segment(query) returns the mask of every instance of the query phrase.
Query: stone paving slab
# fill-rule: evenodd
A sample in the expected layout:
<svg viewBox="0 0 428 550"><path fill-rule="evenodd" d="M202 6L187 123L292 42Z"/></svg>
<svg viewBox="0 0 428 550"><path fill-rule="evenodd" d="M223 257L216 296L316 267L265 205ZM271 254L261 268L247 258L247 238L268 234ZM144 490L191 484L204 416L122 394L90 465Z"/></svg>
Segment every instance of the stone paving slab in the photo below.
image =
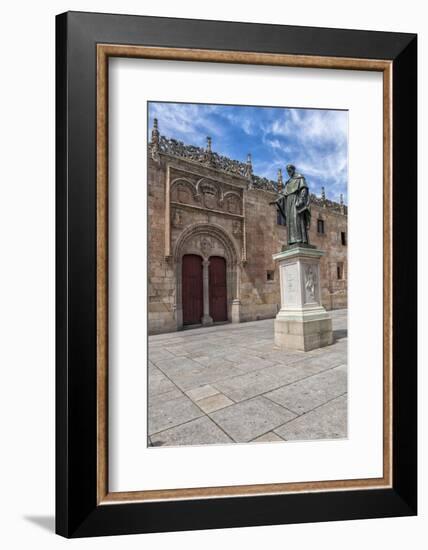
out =
<svg viewBox="0 0 428 550"><path fill-rule="evenodd" d="M195 346L185 346L183 347L187 353L187 356L193 359L200 357L206 357L207 355L211 357L216 357L216 355L222 355L224 351L223 347L219 345L207 345L202 343Z"/></svg>
<svg viewBox="0 0 428 550"><path fill-rule="evenodd" d="M190 353L186 348L184 345L178 345L174 344L174 345L167 346L165 349L170 352L173 356L179 357L182 356L184 357L189 355Z"/></svg>
<svg viewBox="0 0 428 550"><path fill-rule="evenodd" d="M203 384L215 385L217 381L224 380L237 375L241 374L241 371L231 366L231 363L208 368L195 375L190 375L181 377L176 377L175 382L182 390L187 390Z"/></svg>
<svg viewBox="0 0 428 550"><path fill-rule="evenodd" d="M297 351L295 352L276 349L272 349L272 345L270 350L252 350L256 355L262 359L269 361L273 363L290 364L294 362L300 361L306 358L305 352Z"/></svg>
<svg viewBox="0 0 428 550"><path fill-rule="evenodd" d="M156 367L158 367L162 372L168 376L172 376L179 375L183 373L197 372L201 372L203 370L203 366L200 364L187 357L181 356L177 356L170 359L158 360L153 361Z"/></svg>
<svg viewBox="0 0 428 550"><path fill-rule="evenodd" d="M336 398L321 406L295 419L276 429L275 433L285 440L307 440L328 439L347 438L347 396L345 395Z"/></svg>
<svg viewBox="0 0 428 550"><path fill-rule="evenodd" d="M197 401L196 403L205 413L209 413L226 407L233 404L233 402L223 394L218 393L218 394L211 396L205 398Z"/></svg>
<svg viewBox="0 0 428 550"><path fill-rule="evenodd" d="M153 403L150 404L150 407L167 402L173 399L179 398L183 396L183 393L174 385L173 384L173 389L171 389L167 391L160 394L156 395L156 398Z"/></svg>
<svg viewBox="0 0 428 550"><path fill-rule="evenodd" d="M257 356L253 356L247 353L233 352L229 355L227 355L227 359L235 364L237 368L245 372L248 372L256 370L264 369L275 364L274 362L261 358Z"/></svg>
<svg viewBox="0 0 428 550"><path fill-rule="evenodd" d="M264 443L269 442L267 443L274 442L278 442L278 441L282 442L285 440L273 431L267 433L255 438L250 442L262 442Z"/></svg>
<svg viewBox="0 0 428 550"><path fill-rule="evenodd" d="M214 385L219 391L231 399L236 402L242 401L256 396L278 387L281 386L281 381L278 379L259 370L237 376L228 379L216 382Z"/></svg>
<svg viewBox="0 0 428 550"><path fill-rule="evenodd" d="M217 444L234 443L208 416L204 416L173 428L161 432L151 436L151 445L155 447L160 446L169 446L198 445Z"/></svg>
<svg viewBox="0 0 428 550"><path fill-rule="evenodd" d="M210 414L210 417L236 442L247 442L259 436L268 432L296 416L289 411L267 399L261 396L254 398L223 409Z"/></svg>
<svg viewBox="0 0 428 550"><path fill-rule="evenodd" d="M321 356L304 358L296 361L294 358L290 363L279 363L267 368L263 371L264 373L277 378L281 381L281 385L285 385L314 375L340 365L343 364L343 355L340 356L340 359L332 356L327 355L326 357Z"/></svg>
<svg viewBox="0 0 428 550"><path fill-rule="evenodd" d="M297 363L293 363L289 365L285 364L276 364L264 370L263 373L274 378L278 381L278 386L283 386L302 379L306 378L314 374L310 370L305 368L307 366L303 363L299 362Z"/></svg>
<svg viewBox="0 0 428 550"><path fill-rule="evenodd" d="M185 392L193 401L197 401L214 395L219 393L218 390L213 387L209 385L203 385L187 391Z"/></svg>
<svg viewBox="0 0 428 550"><path fill-rule="evenodd" d="M195 357L191 356L192 360L196 362L205 367L215 367L222 366L226 364L232 366L232 363L229 358L226 352L224 355L198 356Z"/></svg>
<svg viewBox="0 0 428 550"><path fill-rule="evenodd" d="M164 393L171 390L176 389L175 384L168 379L157 367L149 369L148 386L149 384L149 396L155 396Z"/></svg>
<svg viewBox="0 0 428 550"><path fill-rule="evenodd" d="M158 396L152 400L148 408L148 433L151 435L164 430L184 423L203 415L203 412L188 398L182 394L178 396L175 393L171 398L167 398L169 392Z"/></svg>
<svg viewBox="0 0 428 550"><path fill-rule="evenodd" d="M342 365L285 386L265 394L265 397L297 414L305 413L334 398L344 394L347 390L347 385L346 366Z"/></svg>
<svg viewBox="0 0 428 550"><path fill-rule="evenodd" d="M158 361L156 364L161 371L165 374L181 389L185 391L205 384L211 384L219 380L223 380L243 373L233 366L231 362L225 360L212 366L206 366L187 357L177 357L173 359Z"/></svg>
<svg viewBox="0 0 428 550"><path fill-rule="evenodd" d="M174 355L170 352L163 348L157 348L159 349L154 349L150 351L150 359L152 362L156 362L158 360L166 359L170 359L174 357Z"/></svg>

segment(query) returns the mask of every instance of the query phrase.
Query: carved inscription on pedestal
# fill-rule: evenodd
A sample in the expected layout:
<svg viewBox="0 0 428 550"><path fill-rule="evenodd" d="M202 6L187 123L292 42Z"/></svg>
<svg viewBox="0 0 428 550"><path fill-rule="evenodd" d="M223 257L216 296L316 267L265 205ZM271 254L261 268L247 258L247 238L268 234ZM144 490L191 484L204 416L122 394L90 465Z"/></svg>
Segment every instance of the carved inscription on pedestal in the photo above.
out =
<svg viewBox="0 0 428 550"><path fill-rule="evenodd" d="M297 264L290 264L285 266L284 267L284 292L285 290L284 301L285 305L298 305L299 301L299 290L298 277Z"/></svg>

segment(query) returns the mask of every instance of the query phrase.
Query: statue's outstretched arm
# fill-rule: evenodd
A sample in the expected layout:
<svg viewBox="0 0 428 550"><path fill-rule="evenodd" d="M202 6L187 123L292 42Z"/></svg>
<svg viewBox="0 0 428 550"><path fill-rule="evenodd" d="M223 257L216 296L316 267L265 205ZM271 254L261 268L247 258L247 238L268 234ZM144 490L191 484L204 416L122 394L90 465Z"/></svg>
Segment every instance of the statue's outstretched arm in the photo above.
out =
<svg viewBox="0 0 428 550"><path fill-rule="evenodd" d="M276 207L278 211L282 216L284 220L284 223L286 223L285 207L284 200L284 196L282 195L280 195L276 200L269 203L271 205L276 205Z"/></svg>
<svg viewBox="0 0 428 550"><path fill-rule="evenodd" d="M269 206L270 205L278 204L282 199L283 197L280 193L277 198L273 201L269 202Z"/></svg>

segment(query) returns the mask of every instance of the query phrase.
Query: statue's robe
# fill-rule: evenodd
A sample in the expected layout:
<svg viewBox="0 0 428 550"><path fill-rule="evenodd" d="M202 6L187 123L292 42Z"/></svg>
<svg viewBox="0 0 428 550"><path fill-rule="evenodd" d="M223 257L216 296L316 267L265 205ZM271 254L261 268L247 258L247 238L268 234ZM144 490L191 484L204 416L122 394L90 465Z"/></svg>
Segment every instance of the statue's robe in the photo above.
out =
<svg viewBox="0 0 428 550"><path fill-rule="evenodd" d="M287 227L287 240L289 245L297 243L309 243L308 233L310 225L310 198L308 186L305 179L302 175L295 173L287 182L283 191L277 202L280 211L285 218L285 222Z"/></svg>

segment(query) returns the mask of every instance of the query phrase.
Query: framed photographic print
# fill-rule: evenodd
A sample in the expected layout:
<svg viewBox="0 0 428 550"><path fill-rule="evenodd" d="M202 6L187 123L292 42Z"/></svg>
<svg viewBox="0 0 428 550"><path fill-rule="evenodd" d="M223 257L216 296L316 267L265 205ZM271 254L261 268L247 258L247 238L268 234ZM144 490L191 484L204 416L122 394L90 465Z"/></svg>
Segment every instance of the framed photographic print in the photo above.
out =
<svg viewBox="0 0 428 550"><path fill-rule="evenodd" d="M414 515L417 509L416 474L416 74L417 37L409 34L68 12L57 18L57 533L73 537Z"/></svg>

